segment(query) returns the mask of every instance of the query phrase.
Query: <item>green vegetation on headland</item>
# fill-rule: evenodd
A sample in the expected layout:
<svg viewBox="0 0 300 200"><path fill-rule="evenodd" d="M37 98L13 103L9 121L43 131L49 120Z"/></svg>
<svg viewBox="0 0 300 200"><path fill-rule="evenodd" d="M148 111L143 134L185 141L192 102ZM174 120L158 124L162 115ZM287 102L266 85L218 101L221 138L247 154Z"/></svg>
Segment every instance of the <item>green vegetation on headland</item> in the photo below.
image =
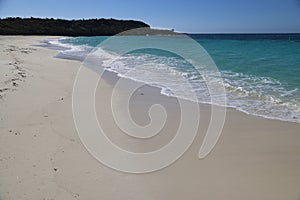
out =
<svg viewBox="0 0 300 200"><path fill-rule="evenodd" d="M20 17L13 18L8 18L0 19L0 35L43 35L66 36L109 36L117 34L124 31L137 28L141 28L145 27L150 29L149 25L145 23L140 21L128 20L104 19L88 19L76 20L52 19L44 18L46 19L36 18L18 18Z"/></svg>

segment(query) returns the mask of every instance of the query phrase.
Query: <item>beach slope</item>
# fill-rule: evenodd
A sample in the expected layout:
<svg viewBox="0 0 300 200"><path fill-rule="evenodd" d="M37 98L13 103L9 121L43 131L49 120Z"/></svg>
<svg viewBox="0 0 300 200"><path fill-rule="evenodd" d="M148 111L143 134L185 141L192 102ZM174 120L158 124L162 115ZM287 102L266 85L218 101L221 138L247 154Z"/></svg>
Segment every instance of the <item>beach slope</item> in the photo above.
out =
<svg viewBox="0 0 300 200"><path fill-rule="evenodd" d="M220 140L206 159L198 160L198 153L210 118L210 109L208 105L201 105L201 122L199 132L190 149L177 161L172 165L158 172L137 175L124 173L113 170L103 165L91 156L81 142L75 128L72 113L72 90L77 71L81 63L77 61L53 58L59 52L37 46L41 41L50 37L22 36L0 36L0 177L0 200L13 199L35 200L102 199L108 200L125 199L138 200L191 199L272 200L276 199L295 200L300 199L300 124L267 119L249 115L232 109L228 109L224 128ZM150 151L161 147L174 136L180 117L176 99L170 97L162 96L157 88L146 86L133 95L131 106L132 116L140 124L148 124L147 113L149 106L157 103L165 106L170 114L162 135L152 138L150 142L131 140L118 129L110 111L110 97L113 89L112 84L119 78L109 72L98 88L96 96L96 105L98 117L103 122L109 136L115 143L122 147L137 151ZM119 91L120 102L127 91Z"/></svg>

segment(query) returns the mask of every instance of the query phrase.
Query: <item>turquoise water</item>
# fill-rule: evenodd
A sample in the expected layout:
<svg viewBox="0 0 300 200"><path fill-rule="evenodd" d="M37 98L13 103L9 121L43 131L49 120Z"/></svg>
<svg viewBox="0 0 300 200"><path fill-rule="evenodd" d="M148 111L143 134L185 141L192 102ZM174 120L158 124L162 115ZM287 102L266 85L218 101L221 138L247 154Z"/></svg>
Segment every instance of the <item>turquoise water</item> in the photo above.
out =
<svg viewBox="0 0 300 200"><path fill-rule="evenodd" d="M216 64L221 74L225 85L227 98L227 106L232 107L250 114L287 121L300 122L300 35L274 35L192 35L191 37L197 42L204 47ZM184 95L185 86L176 81L176 76L183 76L191 82L200 102L209 103L209 94L200 74L196 72L188 62L172 53L156 49L144 49L130 53L118 58L118 60L104 67L108 70L116 72L121 76L125 74L135 66L145 66L142 71L131 74L128 78L134 79L158 86L162 87L162 94L169 95L175 94L163 85L169 84L178 85L178 90L176 94L182 93L182 97L190 98ZM53 45L58 45L64 47L58 56L65 58L83 60L93 48L109 37L88 37L66 38L48 41ZM110 52L109 49L103 49L102 53L98 55L105 60L115 58L114 52ZM174 79L163 78L166 71L171 72L175 74ZM153 42L168 42L162 37L154 37ZM161 71L160 75L151 73L153 68ZM131 36L128 40L135 41L135 38ZM174 37L171 42L180 41ZM195 57L199 55L195 52Z"/></svg>

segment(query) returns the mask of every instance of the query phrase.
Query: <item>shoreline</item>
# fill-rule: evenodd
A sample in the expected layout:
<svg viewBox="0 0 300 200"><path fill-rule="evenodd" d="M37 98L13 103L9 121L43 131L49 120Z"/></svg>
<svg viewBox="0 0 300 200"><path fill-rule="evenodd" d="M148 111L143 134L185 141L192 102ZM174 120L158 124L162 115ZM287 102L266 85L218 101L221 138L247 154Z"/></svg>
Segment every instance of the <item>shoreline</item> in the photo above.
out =
<svg viewBox="0 0 300 200"><path fill-rule="evenodd" d="M242 108L237 105L229 105L232 100L232 99L228 100L227 98L227 104L225 107L226 109L233 109L240 112L250 115L261 117L265 119L277 120L287 122L296 123L300 123L299 118L295 116L294 117L281 115L279 117L271 114L261 113L256 113L253 110L254 107L250 107L253 109ZM85 57L86 56L87 56L89 50L83 54L78 55L74 54L74 55L66 53L62 53L63 50L72 50L74 46L76 48L74 49L82 47L79 45L80 46L74 45L72 48L72 44L63 44L59 42L58 43L52 44L47 44L43 47L55 48L53 49L59 50L59 53L54 57L58 58L70 60L77 60L83 62ZM161 90L161 94L166 96L178 98L183 99L190 101L194 101L188 98L187 98L165 93L164 90L167 89L162 86L161 87L151 83L140 80L136 78L125 76L115 70L109 68L104 70L106 70L106 71L117 74L118 77L121 77L129 79L135 81L139 83L147 84L153 87L159 88ZM201 101L201 99L198 99L197 103L203 104L212 105L211 103L205 101ZM224 106L216 104L212 104L215 106ZM88 48L86 47L85 47L80 51L87 51L83 49ZM93 49L94 47L87 47ZM60 48L67 48L65 49L58 49Z"/></svg>
<svg viewBox="0 0 300 200"><path fill-rule="evenodd" d="M26 70L27 77L12 92L8 92L0 101L1 124L0 153L0 199L100 199L197 199L201 198L210 199L270 199L296 199L300 197L300 156L300 124L264 118L243 113L237 110L228 108L224 129L220 139L211 153L204 160L199 160L197 156L205 134L210 117L210 105L200 104L201 116L200 128L196 139L188 150L180 159L170 166L157 172L139 175L122 173L113 170L96 161L87 151L80 141L73 121L72 110L72 95L73 83L81 62L76 61L54 58L57 52L43 47L32 46L42 39L48 37L1 36L1 67L5 69L13 66L8 64L15 58L19 59L20 68ZM161 95L159 89L147 85L133 94L130 109L133 118L138 124L143 125L149 123L148 112L150 106L156 103L163 105L171 117L167 122L161 134L156 136L148 141L138 141L127 136L116 127L111 113L109 98L112 92L112 85L117 79L116 74L108 73L98 87L96 95L96 107L97 115L113 142L123 148L134 151L150 151L161 147L173 137L178 125L180 115L176 98ZM118 91L120 101L127 91ZM31 47L35 49L27 53L21 51ZM18 47L10 53L6 52L12 46ZM129 84L134 84L134 81L128 80ZM15 87L9 82L11 88Z"/></svg>

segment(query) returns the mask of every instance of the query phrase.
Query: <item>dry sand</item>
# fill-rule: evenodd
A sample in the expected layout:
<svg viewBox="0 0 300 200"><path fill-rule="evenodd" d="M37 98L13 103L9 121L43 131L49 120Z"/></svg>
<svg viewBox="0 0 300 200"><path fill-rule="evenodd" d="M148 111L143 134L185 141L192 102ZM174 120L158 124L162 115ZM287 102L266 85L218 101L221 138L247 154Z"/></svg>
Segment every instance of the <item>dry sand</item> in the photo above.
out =
<svg viewBox="0 0 300 200"><path fill-rule="evenodd" d="M99 163L88 153L78 137L73 120L71 102L73 84L80 62L54 58L56 51L36 46L40 41L49 37L0 36L0 99L0 199L45 200L53 199L57 200L80 199L87 200L98 199L113 200L124 199L137 200L194 199L269 200L300 200L300 124L265 119L260 117L251 116L232 109L228 109L226 121L220 140L209 156L202 160L197 159L197 155L205 133L210 114L209 106L201 104L201 124L198 136L188 151L177 161L172 165L162 170L152 173L138 175L122 173L111 169ZM154 103L163 104L168 112L169 117L163 132L149 141L142 141L129 140L115 125L109 108L112 83L118 79L112 73L106 73L106 81L102 81L97 91L96 100L97 113L100 121L104 121L103 127L115 143L122 147L137 151L145 151L154 150L162 146L173 137L177 128L180 114L176 99L160 95L158 89L146 86L134 94L130 103L133 118L137 123L146 125L149 121L147 114L148 108ZM127 91L119 91L121 100L123 94Z"/></svg>

